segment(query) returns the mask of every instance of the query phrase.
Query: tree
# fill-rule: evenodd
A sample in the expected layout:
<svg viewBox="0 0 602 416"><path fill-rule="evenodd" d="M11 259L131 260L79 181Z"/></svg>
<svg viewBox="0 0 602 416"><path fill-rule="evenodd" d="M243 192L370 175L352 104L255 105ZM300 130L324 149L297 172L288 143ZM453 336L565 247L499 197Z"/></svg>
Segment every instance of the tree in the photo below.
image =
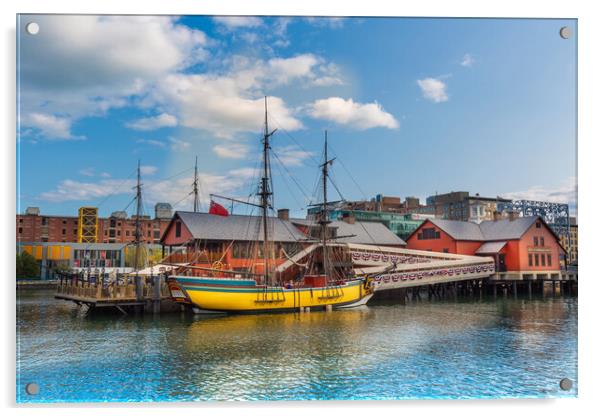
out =
<svg viewBox="0 0 602 416"><path fill-rule="evenodd" d="M17 278L40 278L40 269L38 264L35 258L30 254L26 252L21 253L16 255L16 274Z"/></svg>

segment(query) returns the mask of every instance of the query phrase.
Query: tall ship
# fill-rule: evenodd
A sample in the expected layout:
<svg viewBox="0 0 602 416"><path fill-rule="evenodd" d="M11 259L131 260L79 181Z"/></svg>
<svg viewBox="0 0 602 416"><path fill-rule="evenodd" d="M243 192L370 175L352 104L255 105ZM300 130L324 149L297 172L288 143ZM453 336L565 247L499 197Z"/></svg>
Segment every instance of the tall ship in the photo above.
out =
<svg viewBox="0 0 602 416"><path fill-rule="evenodd" d="M245 247L252 260L243 267L233 268L224 267L223 256L214 256L210 262L210 267L196 266L187 252L187 262L173 264L178 266L167 279L172 298L178 302L191 305L195 313L237 313L288 312L311 309L349 308L365 305L373 295L372 278L355 275L344 258L349 255L345 245L336 243L337 236L331 235L329 225L327 185L329 178L329 168L335 159L328 159L327 133L324 139L324 158L321 164L321 211L316 221L308 225L314 231L307 234L296 233L291 230L280 230L281 235L288 232L298 248L291 256L280 243L273 240L278 219L269 213L274 210L270 158L270 138L277 130L270 131L268 125L267 96L265 102L265 128L262 140L262 167L258 193L259 203L255 204L225 197L220 197L231 201L240 202L259 208L261 215L253 218L246 224L240 223L239 228L257 228L257 238L249 241ZM212 202L210 212L220 215L221 206ZM198 179L195 172L195 191ZM197 204L195 195L195 212ZM203 253L198 246L198 252Z"/></svg>

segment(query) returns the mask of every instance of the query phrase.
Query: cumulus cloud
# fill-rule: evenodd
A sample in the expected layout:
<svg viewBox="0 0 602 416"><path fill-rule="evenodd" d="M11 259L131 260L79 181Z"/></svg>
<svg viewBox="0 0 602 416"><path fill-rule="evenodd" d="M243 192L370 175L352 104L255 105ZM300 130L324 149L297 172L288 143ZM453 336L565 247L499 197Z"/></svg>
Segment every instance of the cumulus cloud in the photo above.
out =
<svg viewBox="0 0 602 416"><path fill-rule="evenodd" d="M311 158L314 154L311 152L303 150L297 146L291 145L286 147L275 148L274 151L279 161L287 167L297 167L303 165L307 159Z"/></svg>
<svg viewBox="0 0 602 416"><path fill-rule="evenodd" d="M529 188L525 190L506 193L502 195L505 198L516 200L524 200L541 201L568 204L573 212L570 214L574 216L577 205L577 182L575 177L569 177L561 183L553 187L546 187L538 185Z"/></svg>
<svg viewBox="0 0 602 416"><path fill-rule="evenodd" d="M134 179L102 179L98 181L83 182L70 179L65 179L59 183L55 189L40 194L39 198L46 201L60 203L67 201L92 201L112 195L128 195L133 193L132 189L136 184ZM143 198L147 204L152 204L159 202L169 202L175 205L180 200L180 204L175 207L184 207L192 201L186 199L191 190L192 176L183 177L161 180L145 179L143 187ZM221 175L200 172L199 177L203 192L202 201L207 202L209 198L209 193L222 193L235 194L242 191L246 191L250 180L256 176L255 170L250 168L241 168L228 171Z"/></svg>
<svg viewBox="0 0 602 416"><path fill-rule="evenodd" d="M262 26L263 22L261 18L253 16L217 16L212 18L215 22L225 27L230 30L241 28L250 28Z"/></svg>
<svg viewBox="0 0 602 416"><path fill-rule="evenodd" d="M143 175L151 175L155 174L158 170L159 169L155 166L147 165L144 165L140 166L140 173Z"/></svg>
<svg viewBox="0 0 602 416"><path fill-rule="evenodd" d="M472 55L467 53L467 54L464 55L462 60L460 64L465 67L471 67L474 63L474 59Z"/></svg>
<svg viewBox="0 0 602 416"><path fill-rule="evenodd" d="M71 133L71 121L69 118L59 117L51 114L35 113L29 113L21 118L21 123L29 127L36 129L43 138L58 140L79 140L84 139L84 137L78 136L73 136Z"/></svg>
<svg viewBox="0 0 602 416"><path fill-rule="evenodd" d="M364 104L354 102L351 98L346 100L339 97L331 97L326 99L320 99L311 104L309 108L309 115L314 118L327 120L356 129L361 130L378 127L383 127L391 129L395 129L399 127L399 123L394 116L384 110L378 102Z"/></svg>
<svg viewBox="0 0 602 416"><path fill-rule="evenodd" d="M438 103L448 101L448 96L446 92L446 84L439 79L433 78L424 78L426 79L417 80L417 83L422 91L423 97L433 102Z"/></svg>
<svg viewBox="0 0 602 416"><path fill-rule="evenodd" d="M315 26L320 27L327 27L335 29L341 28L344 26L345 18L341 17L306 17L305 20L309 23Z"/></svg>
<svg viewBox="0 0 602 416"><path fill-rule="evenodd" d="M178 74L169 76L161 83L155 94L155 99L169 105L178 113L181 126L207 131L217 137L228 138L238 133L245 132L256 132L260 130L264 116L264 97L251 98L247 88L243 88L246 81L231 77L213 76L197 74ZM280 126L292 131L302 127L301 121L294 117L292 110L288 108L284 100L278 97L268 97L269 109L271 116L277 119Z"/></svg>
<svg viewBox="0 0 602 416"><path fill-rule="evenodd" d="M32 126L32 114L43 113L56 116L60 114L62 119L72 121L86 116L102 115L110 109L125 106L132 95L142 94L148 86L168 73L181 70L206 59L209 40L203 32L178 24L176 18L161 16L124 16L41 15L35 17L41 28L39 36L23 36L20 43L20 58L19 63L22 124L26 127ZM68 136L64 126L47 132L54 134L53 138L64 138Z"/></svg>
<svg viewBox="0 0 602 416"><path fill-rule="evenodd" d="M221 144L213 146L213 150L220 158L235 159L243 159L247 157L249 151L248 147L242 144L236 143L229 143L225 144Z"/></svg>
<svg viewBox="0 0 602 416"><path fill-rule="evenodd" d="M142 118L126 123L126 127L136 130L146 131L158 129L164 127L173 127L177 125L177 119L175 116L165 113L163 113L153 117Z"/></svg>

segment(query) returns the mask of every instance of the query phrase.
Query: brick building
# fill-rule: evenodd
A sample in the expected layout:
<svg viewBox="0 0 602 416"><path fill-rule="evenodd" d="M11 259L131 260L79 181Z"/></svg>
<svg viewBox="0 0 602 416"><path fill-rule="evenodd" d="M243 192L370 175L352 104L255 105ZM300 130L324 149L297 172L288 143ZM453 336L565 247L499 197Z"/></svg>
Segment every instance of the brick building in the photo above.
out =
<svg viewBox="0 0 602 416"><path fill-rule="evenodd" d="M16 230L17 242L59 242L74 243L78 242L78 216L64 216L42 215L38 208L28 208L25 213L16 215ZM136 217L132 216L128 218L125 212L119 211L113 213L109 218L97 218L97 226L96 243L129 243L135 240L135 231ZM162 235L171 219L171 213L167 208L165 203L158 203L155 217L145 216L140 217L142 237L143 243L158 244Z"/></svg>
<svg viewBox="0 0 602 416"><path fill-rule="evenodd" d="M541 273L552 274L560 273L565 252L557 236L541 217L513 217L482 222L478 224L472 222L437 219L428 219L407 239L407 247L412 249L470 255L481 255L494 257L496 261L496 271L502 273L516 273L522 275L532 275Z"/></svg>

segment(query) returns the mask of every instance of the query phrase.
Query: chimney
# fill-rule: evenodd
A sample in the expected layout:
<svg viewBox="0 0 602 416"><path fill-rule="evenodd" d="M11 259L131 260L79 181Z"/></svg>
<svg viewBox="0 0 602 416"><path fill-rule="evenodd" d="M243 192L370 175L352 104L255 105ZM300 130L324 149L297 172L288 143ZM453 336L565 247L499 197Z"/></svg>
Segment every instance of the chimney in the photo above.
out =
<svg viewBox="0 0 602 416"><path fill-rule="evenodd" d="M277 216L279 219L288 221L289 219L289 213L290 213L289 209L279 209L277 212Z"/></svg>
<svg viewBox="0 0 602 416"><path fill-rule="evenodd" d="M502 216L501 212L500 212L496 210L496 211L493 212L493 220L496 221L500 220L502 217Z"/></svg>
<svg viewBox="0 0 602 416"><path fill-rule="evenodd" d="M517 211L511 211L508 213L508 217L510 221L514 221L515 219L519 218L519 212Z"/></svg>
<svg viewBox="0 0 602 416"><path fill-rule="evenodd" d="M354 214L352 213L344 213L342 217L342 220L347 223L350 224L355 224L356 219Z"/></svg>

